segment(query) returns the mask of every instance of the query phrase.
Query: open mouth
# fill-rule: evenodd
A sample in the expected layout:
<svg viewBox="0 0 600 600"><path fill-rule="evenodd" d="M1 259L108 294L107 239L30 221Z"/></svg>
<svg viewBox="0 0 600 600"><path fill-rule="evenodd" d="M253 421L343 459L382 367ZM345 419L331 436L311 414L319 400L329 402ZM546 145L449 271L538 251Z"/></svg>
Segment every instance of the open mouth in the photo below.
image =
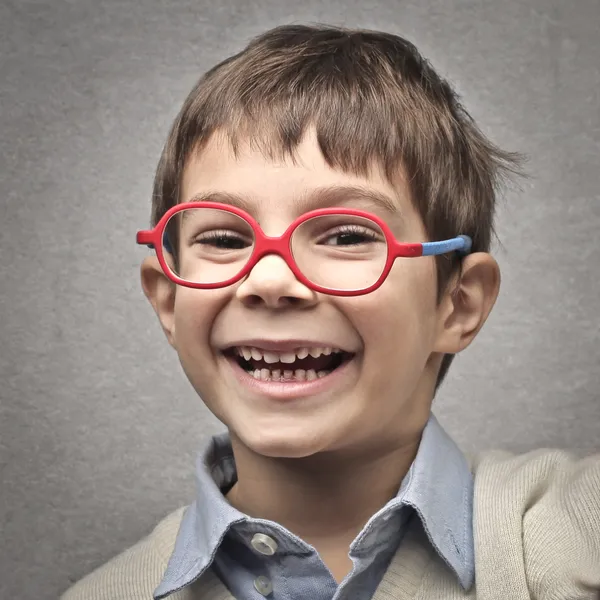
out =
<svg viewBox="0 0 600 600"><path fill-rule="evenodd" d="M301 348L287 352L273 352L251 347L233 347L226 350L224 354L236 363L251 376L255 379L263 381L284 382L312 381L328 375L353 358L354 354L335 348Z"/></svg>

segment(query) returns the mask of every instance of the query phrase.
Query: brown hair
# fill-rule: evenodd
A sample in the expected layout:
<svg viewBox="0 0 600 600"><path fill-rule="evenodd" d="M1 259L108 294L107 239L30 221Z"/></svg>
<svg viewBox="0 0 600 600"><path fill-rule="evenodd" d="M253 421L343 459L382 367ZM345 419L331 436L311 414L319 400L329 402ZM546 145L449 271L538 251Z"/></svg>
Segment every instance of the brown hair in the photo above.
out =
<svg viewBox="0 0 600 600"><path fill-rule="evenodd" d="M366 176L372 163L381 165L391 182L401 166L409 179L412 199L423 220L429 239L440 240L467 233L473 240L473 252L490 250L497 191L506 175L519 173L520 155L500 150L481 133L448 82L441 78L408 40L387 33L320 26L280 26L257 37L242 51L207 71L190 93L173 124L157 168L153 194L152 219L153 226L169 208L179 202L179 189L185 163L191 152L202 149L214 132L224 132L236 153L241 141L247 141L271 158L292 157L308 127L314 127L322 154L330 167ZM456 254L437 257L438 302L461 261ZM454 355L445 355L437 380L436 391L449 367Z"/></svg>

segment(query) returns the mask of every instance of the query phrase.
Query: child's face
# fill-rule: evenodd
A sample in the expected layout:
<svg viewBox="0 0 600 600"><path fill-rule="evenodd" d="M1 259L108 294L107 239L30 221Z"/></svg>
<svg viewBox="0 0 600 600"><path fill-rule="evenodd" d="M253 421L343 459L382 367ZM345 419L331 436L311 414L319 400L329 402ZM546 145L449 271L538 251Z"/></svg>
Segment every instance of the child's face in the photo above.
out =
<svg viewBox="0 0 600 600"><path fill-rule="evenodd" d="M203 401L241 443L261 455L277 457L301 457L332 450L363 450L377 446L412 442L420 433L428 417L441 352L448 351L442 325L444 305L436 306L435 262L432 257L397 259L385 283L373 293L356 297L338 297L315 293L297 281L281 257L271 255L262 259L243 282L221 289L207 291L176 286L172 315L162 318L171 344L175 347L186 374ZM386 195L397 208L393 213L364 200L348 196L345 205L376 213L388 223L400 241L427 241L421 219L411 204L407 185L401 180L394 187L376 170L368 177L350 175L327 167L313 136L308 136L298 150L298 161L272 162L246 146L236 160L227 144L215 137L199 155L188 160L182 183L181 201L189 201L199 193L228 193L242 196L266 235L280 235L299 214L321 205L305 203L307 198L318 198L318 190L338 186L357 186ZM288 341L294 346L338 348L354 354L341 375L331 374L321 380L319 391L306 397L279 399L257 390L238 374L232 360L223 353L233 346L249 346Z"/></svg>

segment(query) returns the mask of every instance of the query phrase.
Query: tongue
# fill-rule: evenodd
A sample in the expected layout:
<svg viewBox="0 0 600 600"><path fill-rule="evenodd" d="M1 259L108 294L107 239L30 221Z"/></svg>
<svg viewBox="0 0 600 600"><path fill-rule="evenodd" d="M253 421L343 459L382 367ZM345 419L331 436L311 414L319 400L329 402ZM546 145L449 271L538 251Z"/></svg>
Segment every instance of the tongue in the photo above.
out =
<svg viewBox="0 0 600 600"><path fill-rule="evenodd" d="M284 363L280 362L272 363L267 363L263 360L258 360L252 359L248 361L254 369L285 370L295 370L299 369L308 370L312 369L316 371L329 370L334 360L333 355L322 355L316 358L309 356L303 359L297 359L292 363Z"/></svg>

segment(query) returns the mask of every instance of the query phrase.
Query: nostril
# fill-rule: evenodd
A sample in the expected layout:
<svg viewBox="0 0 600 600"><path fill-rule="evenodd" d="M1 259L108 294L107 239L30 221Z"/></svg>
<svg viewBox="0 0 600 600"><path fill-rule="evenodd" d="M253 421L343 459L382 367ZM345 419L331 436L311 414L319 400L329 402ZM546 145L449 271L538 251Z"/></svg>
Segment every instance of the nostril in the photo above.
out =
<svg viewBox="0 0 600 600"><path fill-rule="evenodd" d="M264 305L270 308L291 308L300 307L307 302L305 299L294 296L286 296L265 294L261 295L257 294L250 294L245 296L241 299L248 307L257 307Z"/></svg>

